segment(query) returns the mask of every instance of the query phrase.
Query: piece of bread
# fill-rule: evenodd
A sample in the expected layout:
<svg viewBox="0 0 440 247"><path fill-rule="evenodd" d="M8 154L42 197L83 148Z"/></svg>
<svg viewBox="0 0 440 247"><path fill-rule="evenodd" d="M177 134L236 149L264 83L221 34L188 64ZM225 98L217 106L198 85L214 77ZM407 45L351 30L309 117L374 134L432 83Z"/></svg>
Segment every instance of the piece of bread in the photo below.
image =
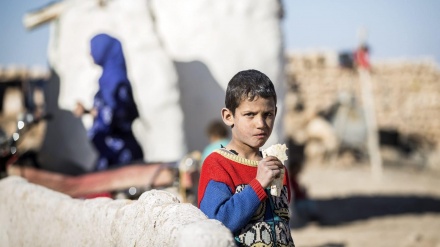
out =
<svg viewBox="0 0 440 247"><path fill-rule="evenodd" d="M263 159L264 158L268 156L274 156L280 160L283 164L284 166L284 162L288 159L286 152L287 148L286 144L275 144L264 150L262 150ZM271 195L276 196L280 196L282 187L284 185L282 184L284 177L284 169L283 169L279 178L273 180L273 181L270 185L271 191Z"/></svg>

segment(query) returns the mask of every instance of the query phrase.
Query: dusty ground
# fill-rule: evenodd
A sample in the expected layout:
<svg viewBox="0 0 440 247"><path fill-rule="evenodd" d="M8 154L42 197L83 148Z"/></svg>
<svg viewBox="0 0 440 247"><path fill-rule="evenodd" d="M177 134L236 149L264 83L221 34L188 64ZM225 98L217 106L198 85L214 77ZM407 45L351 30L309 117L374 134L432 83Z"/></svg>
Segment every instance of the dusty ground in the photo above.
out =
<svg viewBox="0 0 440 247"><path fill-rule="evenodd" d="M314 165L308 164L300 175L300 182L305 185L310 196L314 201L320 215L319 219L314 221L296 220L301 223L291 230L297 247L318 247L387 246L399 246L440 247L440 172L426 169L418 169L411 167L395 167L385 166L382 178L378 180L373 179L368 164L360 164L342 167L333 165Z"/></svg>

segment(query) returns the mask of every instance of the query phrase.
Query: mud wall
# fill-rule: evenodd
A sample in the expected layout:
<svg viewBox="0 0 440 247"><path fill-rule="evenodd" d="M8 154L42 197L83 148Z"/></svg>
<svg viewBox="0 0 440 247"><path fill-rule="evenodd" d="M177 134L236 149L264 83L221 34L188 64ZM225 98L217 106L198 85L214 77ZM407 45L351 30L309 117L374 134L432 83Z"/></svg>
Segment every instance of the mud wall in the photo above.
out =
<svg viewBox="0 0 440 247"><path fill-rule="evenodd" d="M20 177L8 177L0 181L0 246L234 246L234 242L230 231L218 221L208 219L200 210L188 203L180 203L174 195L168 192L154 190L144 193L138 201L126 200L114 200L107 198L101 198L84 200L74 199L68 196L28 182Z"/></svg>

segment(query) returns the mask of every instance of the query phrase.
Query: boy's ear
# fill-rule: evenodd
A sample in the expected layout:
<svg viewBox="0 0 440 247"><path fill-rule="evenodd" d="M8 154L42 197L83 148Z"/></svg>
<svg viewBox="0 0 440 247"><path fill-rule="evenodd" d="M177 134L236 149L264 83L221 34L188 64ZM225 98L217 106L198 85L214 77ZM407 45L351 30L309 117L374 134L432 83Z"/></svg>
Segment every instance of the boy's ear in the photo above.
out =
<svg viewBox="0 0 440 247"><path fill-rule="evenodd" d="M222 108L221 113L222 119L224 123L228 126L232 127L234 123L234 117L231 111L227 108Z"/></svg>

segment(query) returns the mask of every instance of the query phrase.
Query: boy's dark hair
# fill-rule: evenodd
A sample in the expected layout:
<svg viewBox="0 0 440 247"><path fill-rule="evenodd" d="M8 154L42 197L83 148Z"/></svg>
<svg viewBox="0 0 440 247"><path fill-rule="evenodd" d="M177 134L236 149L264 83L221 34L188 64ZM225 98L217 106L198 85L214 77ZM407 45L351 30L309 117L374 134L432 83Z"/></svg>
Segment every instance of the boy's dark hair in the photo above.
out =
<svg viewBox="0 0 440 247"><path fill-rule="evenodd" d="M206 131L208 136L211 137L211 136L215 136L219 137L224 138L228 137L229 134L225 124L221 121L212 121L208 126Z"/></svg>
<svg viewBox="0 0 440 247"><path fill-rule="evenodd" d="M253 100L257 97L261 97L267 99L273 97L275 105L277 102L277 98L273 83L265 74L259 71L255 70L246 70L238 72L229 82L226 91L225 102L225 106L234 114L237 107L238 107L242 100L248 99L249 100Z"/></svg>

